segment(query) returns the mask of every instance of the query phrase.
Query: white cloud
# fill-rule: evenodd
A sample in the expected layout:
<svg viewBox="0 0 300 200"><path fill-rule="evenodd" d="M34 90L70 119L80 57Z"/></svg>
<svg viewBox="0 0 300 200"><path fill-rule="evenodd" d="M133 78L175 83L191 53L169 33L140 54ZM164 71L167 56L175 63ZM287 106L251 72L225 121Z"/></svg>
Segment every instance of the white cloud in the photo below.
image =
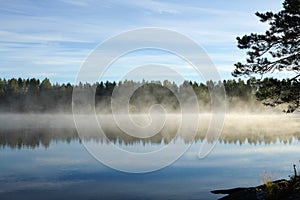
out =
<svg viewBox="0 0 300 200"><path fill-rule="evenodd" d="M82 43L86 42L90 42L92 41L83 40L76 38L69 37L63 36L57 33L49 34L50 33L42 34L34 34L18 33L6 31L0 31L0 41L4 42L21 43L36 43L55 42L82 42Z"/></svg>
<svg viewBox="0 0 300 200"><path fill-rule="evenodd" d="M89 0L59 0L62 2L73 5L78 6L88 6L89 2Z"/></svg>
<svg viewBox="0 0 300 200"><path fill-rule="evenodd" d="M235 36L263 31L265 28L254 15L255 10L274 9L280 7L281 3L269 5L270 0L264 3L237 2L227 1L226 4L202 1L180 2L145 0L147 1L103 1L99 2L90 0L79 1L75 0L61 0L49 2L37 2L29 0L25 3L14 3L7 1L1 2L0 13L0 66L4 68L13 67L22 73L25 67L33 72L44 70L41 66L45 65L53 67L53 73L60 77L64 75L59 73L63 65L68 69L73 68L73 72L77 70L83 60L93 48L106 39L125 30L144 27L160 27L178 31L190 37L205 48L208 54L218 66L226 65L244 57L243 51L237 54ZM2 76L13 76L13 74L0 68ZM162 43L167 41L162 36ZM178 42L173 40L169 38L171 43ZM224 4L223 8L218 4Z"/></svg>

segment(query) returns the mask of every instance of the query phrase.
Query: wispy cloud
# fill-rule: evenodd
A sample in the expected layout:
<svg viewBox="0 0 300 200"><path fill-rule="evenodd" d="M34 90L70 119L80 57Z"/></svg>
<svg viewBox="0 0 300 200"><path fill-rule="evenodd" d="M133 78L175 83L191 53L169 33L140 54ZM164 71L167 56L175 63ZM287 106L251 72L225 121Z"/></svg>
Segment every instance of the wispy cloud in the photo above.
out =
<svg viewBox="0 0 300 200"><path fill-rule="evenodd" d="M48 33L31 34L25 33L20 33L5 31L0 31L0 41L4 42L19 43L37 43L56 42L71 42L76 43L78 42L82 43L86 42L90 42L92 41L77 39L79 38L66 37L62 35L59 35L59 33L52 33L54 34Z"/></svg>
<svg viewBox="0 0 300 200"><path fill-rule="evenodd" d="M75 76L82 62L97 45L106 39L123 31L144 27L156 27L165 28L177 31L190 37L205 48L205 50L211 57L217 66L228 66L236 60L244 57L243 52L237 51L235 37L252 32L263 31L265 26L261 25L253 13L257 11L275 10L281 7L281 1L267 0L263 2L256 0L249 2L240 2L232 1L220 2L216 0L210 1L191 1L187 2L175 1L157 1L153 0L139 1L115 1L107 0L103 1L85 0L58 0L49 2L28 0L17 2L8 1L1 1L0 6L0 72L2 76L7 77L27 75L29 71L33 74L53 74L52 79L62 80L68 69L68 77ZM66 77L66 81L74 80ZM4 70L9 68L13 71Z"/></svg>
<svg viewBox="0 0 300 200"><path fill-rule="evenodd" d="M77 6L89 6L87 5L91 2L88 0L59 0L59 1L69 4Z"/></svg>

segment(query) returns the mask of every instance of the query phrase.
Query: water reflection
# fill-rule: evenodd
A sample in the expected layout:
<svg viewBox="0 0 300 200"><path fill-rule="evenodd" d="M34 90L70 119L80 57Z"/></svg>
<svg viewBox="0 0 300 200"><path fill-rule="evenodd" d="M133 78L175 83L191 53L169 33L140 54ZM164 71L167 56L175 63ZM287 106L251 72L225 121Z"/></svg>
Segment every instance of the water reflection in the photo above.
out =
<svg viewBox="0 0 300 200"><path fill-rule="evenodd" d="M287 178L292 172L292 164L299 160L300 147L299 122L298 118L287 116L250 115L246 116L236 115L227 116L223 131L219 142L209 156L202 160L197 159L197 154L209 122L209 115L203 116L199 129L195 139L185 135L176 136L176 126L170 126L179 118L169 117L170 123L158 134L148 139L140 139L126 135L112 124L110 116L104 116L100 118L109 140L123 148L144 150L148 148L159 148L165 144L174 141L181 145L185 143L193 142L192 147L178 161L166 168L155 172L143 174L129 174L116 171L106 167L92 158L82 145L76 131L72 117L68 115L0 115L0 164L0 200L11 199L101 199L192 199L209 200L216 199L221 196L209 194L211 190L242 186L244 187L262 184L262 176L271 174L272 179ZM87 134L83 139L98 145L106 145L108 141L96 134L96 127L90 127L87 121ZM127 160L119 160L125 164ZM138 163L128 163L134 166Z"/></svg>
<svg viewBox="0 0 300 200"><path fill-rule="evenodd" d="M199 142L195 143L185 155L169 167L152 173L140 174L127 174L110 169L93 159L84 149L78 140L74 140L69 143L62 141L52 142L47 149L41 146L30 149L15 150L7 148L0 151L0 199L72 199L76 200L91 199L192 199L209 200L216 199L221 196L209 194L212 189L240 187L244 187L262 184L262 176L271 174L273 179L286 178L292 172L291 163L299 158L299 142L293 140L289 146L278 142L272 145L265 145L257 146L251 145L246 142L241 146L232 144L218 144L211 154L203 160L199 160L196 156L198 149Z"/></svg>
<svg viewBox="0 0 300 200"><path fill-rule="evenodd" d="M173 115L169 116L164 127L160 132L153 136L148 138L139 138L128 135L122 131L113 122L111 115L98 116L100 124L106 135L106 137L99 135L99 127L94 127L90 126L86 117L86 133L83 138L79 139L73 120L72 115L19 115L9 114L7 115L0 115L0 147L21 148L23 147L34 148L41 146L48 148L51 142L64 141L68 143L75 140L95 141L101 143L113 142L114 144L131 145L140 144L144 145L151 144L167 144L179 138L186 143L201 142L205 138L207 129L210 121L210 115L203 115L199 124L199 129L195 137L187 134L176 135L180 121L180 117ZM232 114L226 116L223 130L218 142L233 144L237 144L241 145L245 143L254 144L273 144L279 141L283 143L291 143L293 139L300 140L300 118L283 115L242 115Z"/></svg>

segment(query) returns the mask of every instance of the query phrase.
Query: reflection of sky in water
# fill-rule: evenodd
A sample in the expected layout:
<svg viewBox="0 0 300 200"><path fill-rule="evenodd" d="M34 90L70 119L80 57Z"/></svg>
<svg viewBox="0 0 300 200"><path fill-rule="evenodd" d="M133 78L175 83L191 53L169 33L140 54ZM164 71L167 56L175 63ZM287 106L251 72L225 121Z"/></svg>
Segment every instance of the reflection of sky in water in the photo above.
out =
<svg viewBox="0 0 300 200"><path fill-rule="evenodd" d="M263 175L270 175L273 179L286 178L292 173L292 162L298 162L300 149L299 141L293 140L290 145L278 142L274 144L251 145L246 142L244 145L218 143L213 151L206 158L199 160L197 156L201 143L197 142L177 161L172 165L164 169L155 172L143 174L129 174L115 171L101 164L91 157L78 141L74 140L70 144L63 142L51 142L49 148L40 147L33 149L23 148L19 149L1 148L0 153L0 199L119 199L137 199L144 198L182 199L216 199L218 195L209 194L209 190L245 186L252 186L261 184ZM140 152L145 146L137 145L126 148ZM149 150L159 148L159 144L148 146Z"/></svg>

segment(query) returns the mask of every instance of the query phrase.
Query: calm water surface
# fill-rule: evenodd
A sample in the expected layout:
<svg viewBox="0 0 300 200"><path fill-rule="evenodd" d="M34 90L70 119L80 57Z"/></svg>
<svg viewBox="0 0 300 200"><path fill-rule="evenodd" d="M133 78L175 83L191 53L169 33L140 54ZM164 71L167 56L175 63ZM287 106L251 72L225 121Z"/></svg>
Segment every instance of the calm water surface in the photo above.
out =
<svg viewBox="0 0 300 200"><path fill-rule="evenodd" d="M16 131L18 130L3 129L0 134L0 199L81 199L208 199L216 199L222 196L210 194L210 190L246 186L253 186L263 183L263 177L269 177L273 179L286 178L292 174L292 163L298 164L300 152L300 144L297 136L290 136L285 140L281 138L271 138L269 142L253 137L238 139L220 140L210 154L205 159L199 159L197 155L201 144L201 139L194 141L191 147L183 156L170 166L154 172L141 174L133 174L120 172L105 166L92 157L86 150L78 138L66 130L62 129L57 133L49 128L46 132L41 129L34 131L30 129ZM122 148L140 152L146 149L153 149L161 147L162 143L153 143L149 142L145 144L137 142L129 144L124 142L117 144ZM89 142L99 145L106 145L105 142L90 140ZM180 145L185 142L179 138L174 141ZM121 157L119 162L125 162Z"/></svg>

